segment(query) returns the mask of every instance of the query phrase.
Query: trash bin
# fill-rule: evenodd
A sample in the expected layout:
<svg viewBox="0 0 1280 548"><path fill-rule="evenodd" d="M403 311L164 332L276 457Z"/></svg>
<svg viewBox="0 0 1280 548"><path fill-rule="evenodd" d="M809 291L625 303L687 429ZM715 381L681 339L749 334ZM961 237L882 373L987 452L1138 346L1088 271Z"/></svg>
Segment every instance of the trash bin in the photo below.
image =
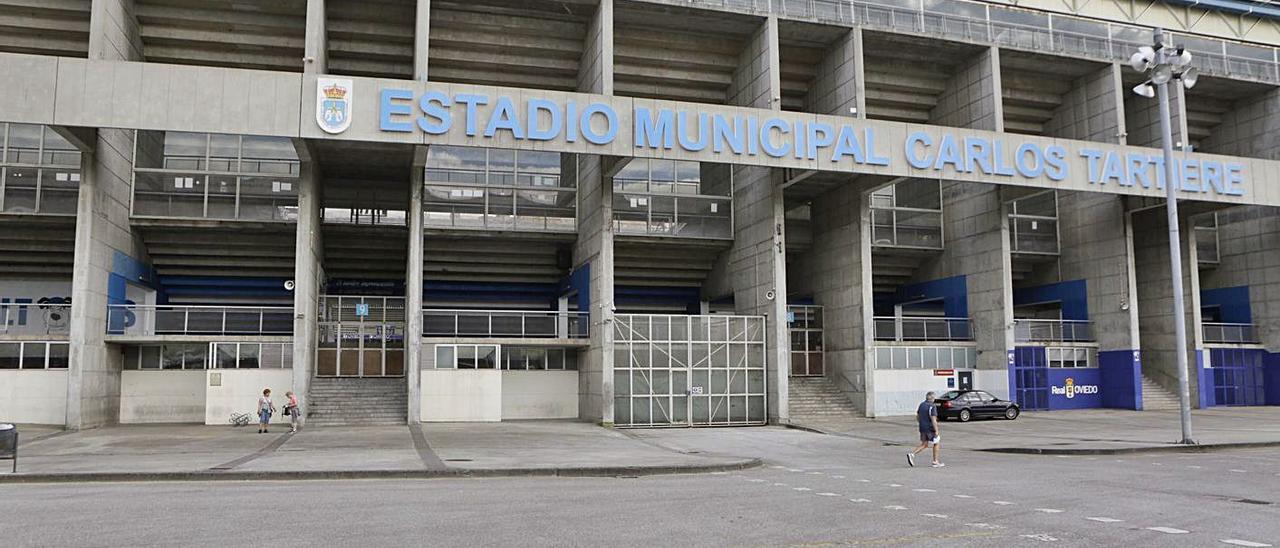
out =
<svg viewBox="0 0 1280 548"><path fill-rule="evenodd" d="M16 468L18 448L18 430L15 425L6 423L0 423L0 460L12 460L12 472L16 473Z"/></svg>

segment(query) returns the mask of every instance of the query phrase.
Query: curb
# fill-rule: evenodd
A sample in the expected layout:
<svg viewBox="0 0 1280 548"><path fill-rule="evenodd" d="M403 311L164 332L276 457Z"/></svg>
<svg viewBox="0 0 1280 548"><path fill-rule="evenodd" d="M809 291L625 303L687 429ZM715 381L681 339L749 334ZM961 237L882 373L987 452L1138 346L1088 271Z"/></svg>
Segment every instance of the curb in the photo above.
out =
<svg viewBox="0 0 1280 548"><path fill-rule="evenodd" d="M0 474L0 484L134 482L244 481L315 480L392 479L498 478L503 477L603 477L664 475L738 471L758 467L763 463L760 459L747 459L720 464L657 466L618 466L567 468L470 469L454 468L422 470L289 471L269 472L234 471L218 472L208 471L186 472L110 472L14 474Z"/></svg>
<svg viewBox="0 0 1280 548"><path fill-rule="evenodd" d="M977 451L1014 454L1057 455L1112 455L1149 453L1210 452L1237 449L1246 449L1280 447L1280 441L1268 442L1244 442L1190 445L1168 445L1141 447L1117 448L1085 448L1079 449L1057 448L997 448L977 449Z"/></svg>

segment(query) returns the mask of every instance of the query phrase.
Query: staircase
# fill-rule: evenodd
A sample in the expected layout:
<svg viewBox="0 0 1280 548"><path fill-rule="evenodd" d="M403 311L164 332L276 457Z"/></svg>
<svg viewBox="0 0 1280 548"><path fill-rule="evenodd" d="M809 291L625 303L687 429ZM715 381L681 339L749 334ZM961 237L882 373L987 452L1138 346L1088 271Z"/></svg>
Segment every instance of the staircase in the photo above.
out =
<svg viewBox="0 0 1280 548"><path fill-rule="evenodd" d="M862 416L843 393L830 381L823 377L789 377L789 414L792 422L801 424L853 420Z"/></svg>
<svg viewBox="0 0 1280 548"><path fill-rule="evenodd" d="M314 378L311 382L309 401L301 402L307 412L306 426L368 425L403 425L407 423L407 392L404 378Z"/></svg>
<svg viewBox="0 0 1280 548"><path fill-rule="evenodd" d="M1142 376L1142 394L1143 410L1176 410L1180 408L1179 399L1177 395L1168 391L1145 375Z"/></svg>

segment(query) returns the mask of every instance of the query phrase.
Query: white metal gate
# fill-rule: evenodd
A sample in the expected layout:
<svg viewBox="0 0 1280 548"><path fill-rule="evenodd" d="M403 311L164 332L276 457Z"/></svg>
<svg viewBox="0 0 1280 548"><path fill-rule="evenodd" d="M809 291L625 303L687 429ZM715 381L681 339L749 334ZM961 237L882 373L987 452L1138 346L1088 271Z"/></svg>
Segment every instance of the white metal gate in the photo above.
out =
<svg viewBox="0 0 1280 548"><path fill-rule="evenodd" d="M762 316L684 315L616 315L614 321L614 421L617 426L692 426L764 424L767 420L765 322Z"/></svg>

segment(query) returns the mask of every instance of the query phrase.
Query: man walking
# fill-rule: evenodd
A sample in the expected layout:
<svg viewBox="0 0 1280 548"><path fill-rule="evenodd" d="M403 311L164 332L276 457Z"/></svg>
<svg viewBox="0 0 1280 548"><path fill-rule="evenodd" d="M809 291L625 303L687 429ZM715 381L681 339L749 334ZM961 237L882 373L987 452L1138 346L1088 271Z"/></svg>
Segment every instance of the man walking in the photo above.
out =
<svg viewBox="0 0 1280 548"><path fill-rule="evenodd" d="M920 445L906 455L909 466L915 467L915 456L924 450L928 446L932 445L932 467L937 468L945 466L939 459L939 443L937 411L934 403L935 395L931 390L925 397L925 401L918 406L917 415L920 438Z"/></svg>

